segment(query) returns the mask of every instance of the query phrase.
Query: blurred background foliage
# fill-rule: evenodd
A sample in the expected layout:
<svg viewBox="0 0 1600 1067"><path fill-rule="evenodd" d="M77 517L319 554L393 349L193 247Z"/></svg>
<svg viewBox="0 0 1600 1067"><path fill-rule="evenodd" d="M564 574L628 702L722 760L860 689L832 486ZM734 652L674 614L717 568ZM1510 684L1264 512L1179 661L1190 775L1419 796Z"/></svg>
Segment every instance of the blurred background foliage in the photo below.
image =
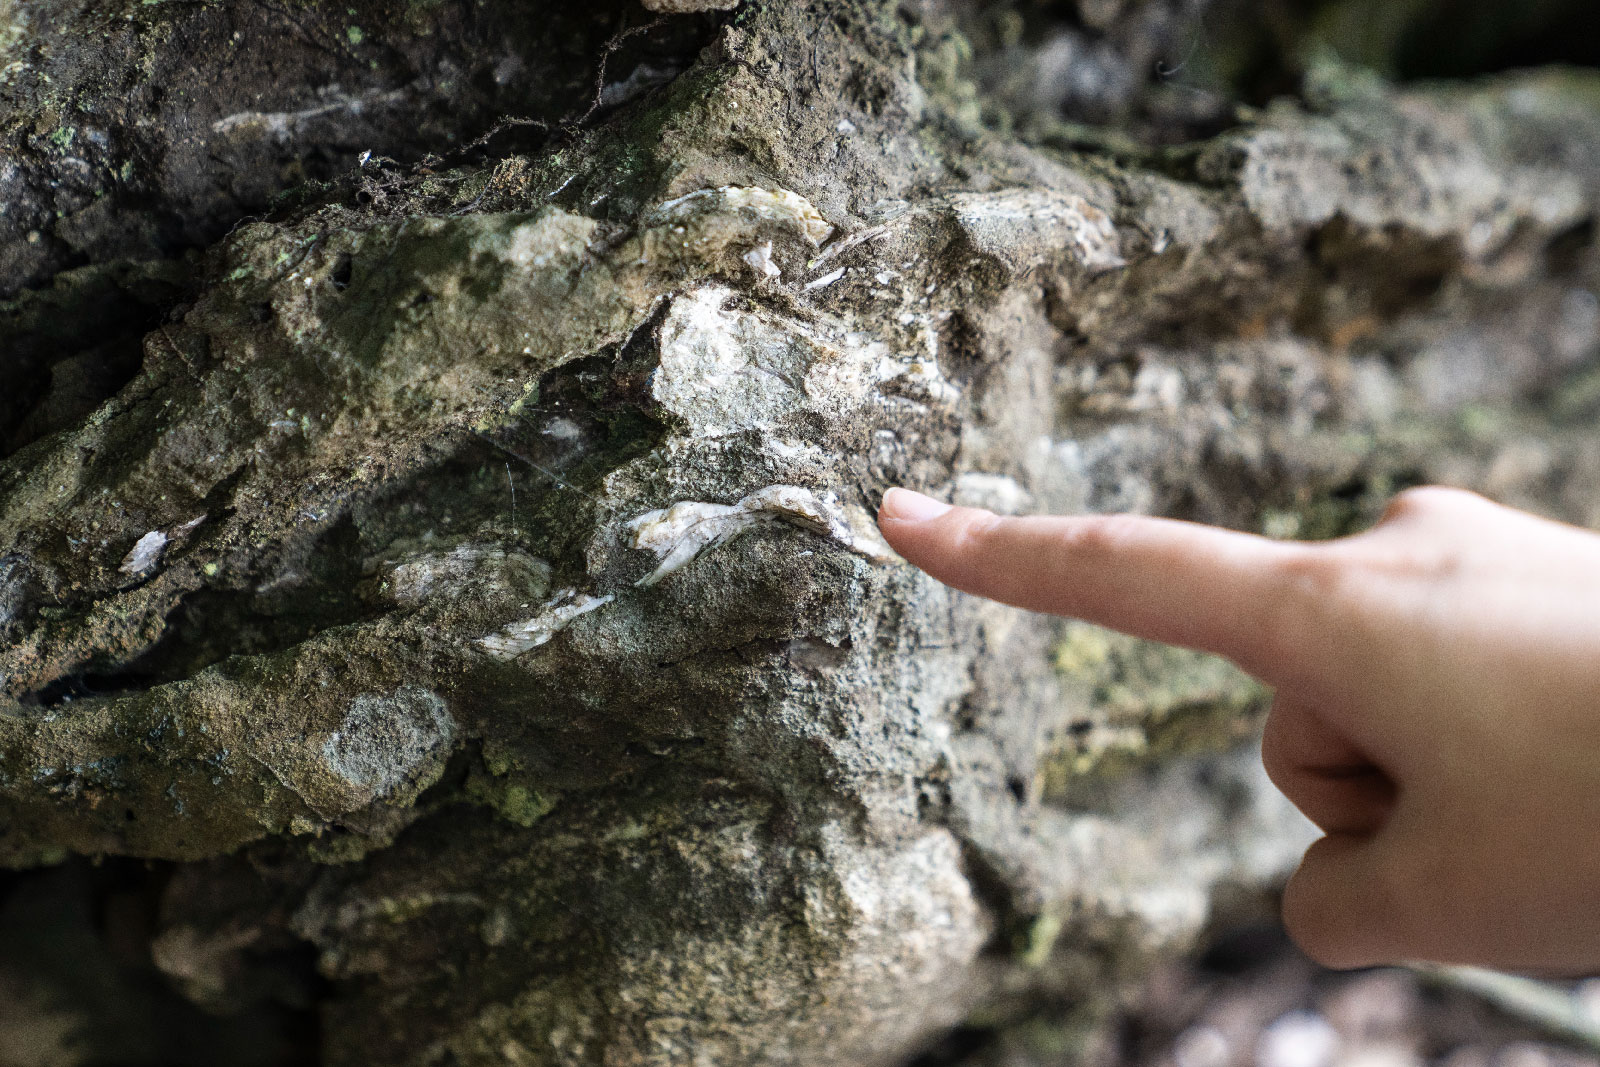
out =
<svg viewBox="0 0 1600 1067"><path fill-rule="evenodd" d="M1467 77L1545 65L1600 66L1600 5L1590 0L1009 0L998 2L951 3L972 56L985 123L1024 132L1061 122L1113 128L1147 142L1170 143L1211 135L1281 96L1301 96L1309 73L1329 60L1396 82Z"/></svg>

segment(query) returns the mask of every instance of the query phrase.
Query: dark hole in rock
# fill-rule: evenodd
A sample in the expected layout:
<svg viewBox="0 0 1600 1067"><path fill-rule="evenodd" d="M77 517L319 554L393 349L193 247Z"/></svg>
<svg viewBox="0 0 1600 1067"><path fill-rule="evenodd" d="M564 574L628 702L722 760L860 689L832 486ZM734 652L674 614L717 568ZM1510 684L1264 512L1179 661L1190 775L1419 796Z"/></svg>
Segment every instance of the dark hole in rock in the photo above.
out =
<svg viewBox="0 0 1600 1067"><path fill-rule="evenodd" d="M349 287L353 272L353 258L347 254L341 256L329 276L330 282L336 290L343 291Z"/></svg>
<svg viewBox="0 0 1600 1067"><path fill-rule="evenodd" d="M906 1062L904 1067L950 1067L967 1062L970 1058L996 1045L1000 1033L994 1029L963 1024L942 1035L928 1048L918 1053Z"/></svg>

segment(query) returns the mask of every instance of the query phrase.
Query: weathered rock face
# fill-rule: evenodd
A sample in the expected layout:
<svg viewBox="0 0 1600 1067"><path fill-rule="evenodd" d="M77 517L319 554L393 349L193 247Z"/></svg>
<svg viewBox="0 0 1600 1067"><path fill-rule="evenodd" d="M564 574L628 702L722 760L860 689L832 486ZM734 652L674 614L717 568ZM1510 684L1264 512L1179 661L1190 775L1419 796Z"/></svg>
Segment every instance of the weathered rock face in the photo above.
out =
<svg viewBox="0 0 1600 1067"><path fill-rule="evenodd" d="M864 0L827 7L751 6L699 29L710 44L671 84L612 113L480 166L374 164L180 263L95 263L18 298L2 318L18 382L46 367L84 392L17 411L0 480L0 856L19 869L101 854L172 861L149 942L153 961L194 1002L235 1013L270 997L317 1000L329 1064L812 1064L892 1062L979 1010L1001 1017L1042 993L1079 1003L1202 925L1216 885L1263 885L1293 862L1307 829L1266 786L1249 748L1264 692L1224 663L953 595L893 559L869 518L883 488L900 483L998 510L1144 510L1305 537L1358 527L1396 486L1443 479L1583 522L1600 523L1600 275L1590 239L1600 191L1600 82L1562 73L1400 93L1328 66L1305 93L1205 142L1126 155L1081 154L1004 139L975 127L949 17ZM325 987L273 977L293 945L314 946ZM594 53L614 28L603 13L556 23ZM690 33L671 20L634 37L669 55ZM526 92L565 102L565 88L527 74ZM10 282L32 281L65 260L38 258Z"/></svg>
<svg viewBox="0 0 1600 1067"><path fill-rule="evenodd" d="M256 5L10 0L0 10L0 184L0 295L46 280L64 267L116 258L152 259L216 240L243 216L264 211L275 196L308 182L325 182L355 165L361 152L411 161L427 152L449 153L479 138L510 113L521 127L553 125L599 105L613 106L675 76L692 58L707 25L694 19L659 24L649 38L631 32L647 21L630 2L611 0L585 5L354 1L344 4ZM596 101L597 76L609 86Z"/></svg>

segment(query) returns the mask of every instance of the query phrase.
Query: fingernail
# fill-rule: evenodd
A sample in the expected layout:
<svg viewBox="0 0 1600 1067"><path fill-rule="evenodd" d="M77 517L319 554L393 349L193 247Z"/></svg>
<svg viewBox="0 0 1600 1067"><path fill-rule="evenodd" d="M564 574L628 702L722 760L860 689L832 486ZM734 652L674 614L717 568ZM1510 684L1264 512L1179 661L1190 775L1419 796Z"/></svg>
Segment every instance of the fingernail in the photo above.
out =
<svg viewBox="0 0 1600 1067"><path fill-rule="evenodd" d="M880 511L881 517L907 522L920 522L932 520L951 510L951 506L923 494L902 488L892 488L885 494Z"/></svg>

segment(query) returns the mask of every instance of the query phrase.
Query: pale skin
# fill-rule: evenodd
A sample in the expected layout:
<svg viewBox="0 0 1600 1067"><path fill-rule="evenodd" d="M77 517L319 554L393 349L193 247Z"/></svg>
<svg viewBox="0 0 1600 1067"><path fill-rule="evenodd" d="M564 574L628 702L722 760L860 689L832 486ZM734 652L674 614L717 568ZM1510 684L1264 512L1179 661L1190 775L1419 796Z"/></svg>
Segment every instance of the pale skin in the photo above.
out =
<svg viewBox="0 0 1600 1067"><path fill-rule="evenodd" d="M1323 831L1285 888L1284 920L1295 941L1319 963L1341 968L1407 961L1465 963L1554 976L1600 973L1600 535L1503 507L1465 491L1430 487L1402 492L1372 530L1330 542L1288 542L1172 520L1127 515L1013 518L944 504L903 489L887 493L878 519L886 540L911 563L958 589L1033 610L1087 620L1135 635L1222 655L1275 689L1263 742L1263 760L1273 783Z"/></svg>

